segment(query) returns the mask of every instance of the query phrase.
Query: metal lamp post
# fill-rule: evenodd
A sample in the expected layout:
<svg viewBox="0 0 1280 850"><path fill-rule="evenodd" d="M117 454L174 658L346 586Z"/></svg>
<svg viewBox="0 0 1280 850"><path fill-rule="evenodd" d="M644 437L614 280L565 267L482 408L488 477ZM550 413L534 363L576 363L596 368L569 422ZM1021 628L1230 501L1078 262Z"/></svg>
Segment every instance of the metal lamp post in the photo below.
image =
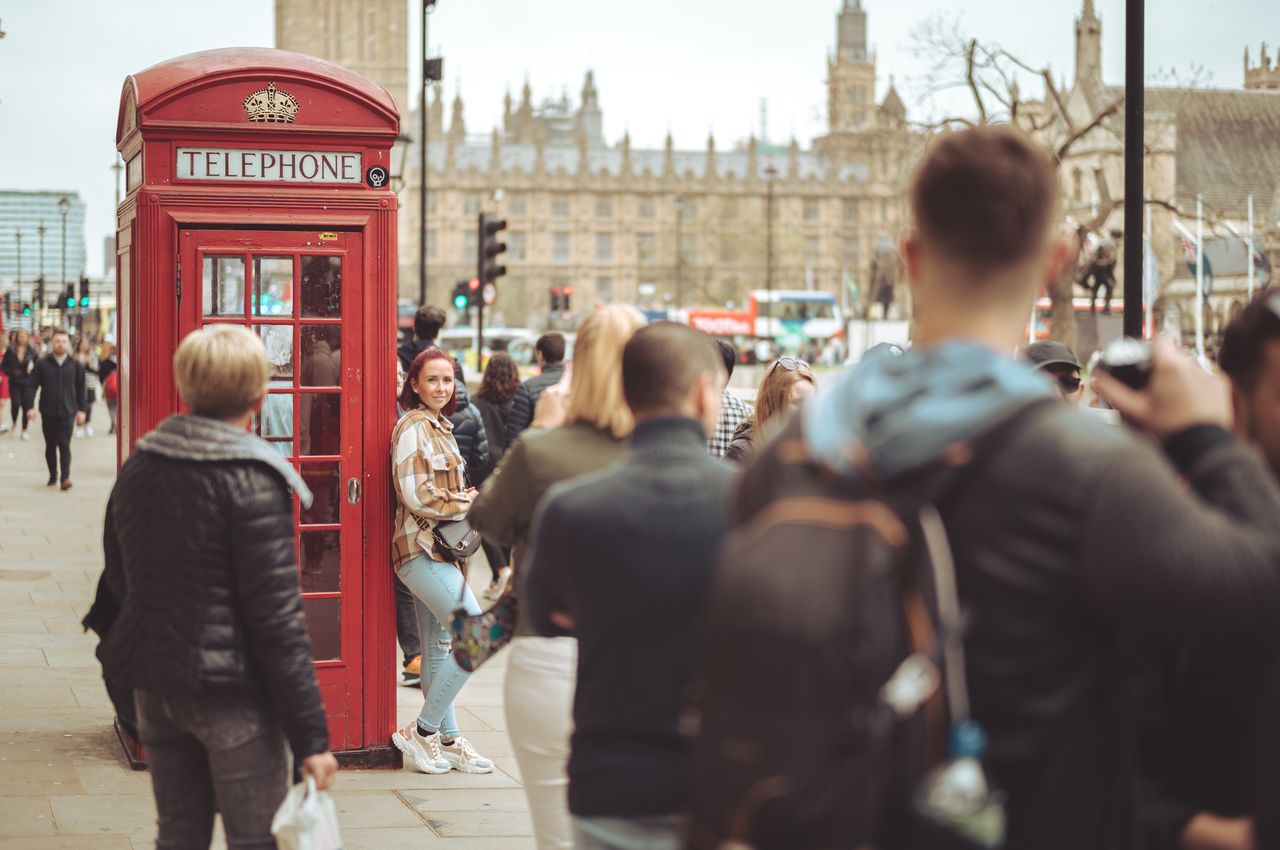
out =
<svg viewBox="0 0 1280 850"><path fill-rule="evenodd" d="M41 296L39 300L38 307L33 316L33 329L37 329L43 325L43 317L45 302L47 295L44 276L44 251L45 237L47 229L43 221L37 227L39 250L39 267L38 284Z"/></svg>
<svg viewBox="0 0 1280 850"><path fill-rule="evenodd" d="M61 238L61 267L59 296L60 300L65 292L67 283L66 278L66 251L67 219L70 203L68 196L63 195L58 202L61 218L61 225L62 229Z"/></svg>
<svg viewBox="0 0 1280 850"><path fill-rule="evenodd" d="M21 266L22 260L22 235L21 228L18 228L15 233L15 237L17 245L17 274L15 284L16 294L15 296L20 306L22 302L21 290L22 280L22 270ZM7 313L9 306L6 302L4 308Z"/></svg>

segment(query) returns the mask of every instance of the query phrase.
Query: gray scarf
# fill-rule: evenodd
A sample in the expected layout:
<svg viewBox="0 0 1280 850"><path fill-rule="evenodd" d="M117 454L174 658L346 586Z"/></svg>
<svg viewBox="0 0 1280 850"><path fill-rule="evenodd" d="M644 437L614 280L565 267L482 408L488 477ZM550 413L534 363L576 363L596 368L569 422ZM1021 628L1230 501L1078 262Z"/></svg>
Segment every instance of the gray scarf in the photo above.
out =
<svg viewBox="0 0 1280 850"><path fill-rule="evenodd" d="M234 425L218 420L196 415L174 415L165 419L153 430L138 441L136 449L174 459L192 461L254 460L264 463L280 474L292 490L297 493L303 507L311 507L313 495L295 469L268 442Z"/></svg>

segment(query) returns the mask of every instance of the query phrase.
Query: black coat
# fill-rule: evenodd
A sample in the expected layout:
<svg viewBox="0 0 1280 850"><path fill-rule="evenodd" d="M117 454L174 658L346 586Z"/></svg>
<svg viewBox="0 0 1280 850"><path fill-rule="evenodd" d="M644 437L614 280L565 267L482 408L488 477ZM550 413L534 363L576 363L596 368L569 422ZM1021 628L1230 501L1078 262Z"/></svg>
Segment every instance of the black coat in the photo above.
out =
<svg viewBox="0 0 1280 850"><path fill-rule="evenodd" d="M455 414L449 418L460 454L465 462L468 485L478 485L477 475L483 476L490 467L490 450L486 432L480 412L472 403L465 384L459 378L455 384L458 404ZM460 373L460 368L455 363L455 371Z"/></svg>
<svg viewBox="0 0 1280 850"><path fill-rule="evenodd" d="M508 445L513 442L519 434L531 424L535 412L538 399L543 391L559 382L564 375L565 367L563 363L545 365L540 374L524 381L517 389L507 421L506 439Z"/></svg>
<svg viewBox="0 0 1280 850"><path fill-rule="evenodd" d="M489 461L486 467L478 472L474 479L477 485L483 482L497 466L503 456L508 445L506 427L514 403L510 399L503 405L478 396L473 399L473 403L480 413L486 435L488 439Z"/></svg>
<svg viewBox="0 0 1280 850"><path fill-rule="evenodd" d="M85 366L77 361L69 353L60 366L52 354L46 355L37 362L31 377L31 385L39 391L38 408L41 416L48 418L74 418L78 412L87 412L89 408L87 396Z"/></svg>
<svg viewBox="0 0 1280 850"><path fill-rule="evenodd" d="M311 645L303 612L296 555L292 498L280 474L257 460L182 460L137 450L122 467L108 503L104 533L105 568L102 583L121 608L113 623L93 622L94 628L108 627L98 651L106 680L121 688L185 694L223 692L258 693L269 698L297 759L328 750L328 728L312 662Z"/></svg>
<svg viewBox="0 0 1280 850"><path fill-rule="evenodd" d="M11 347L6 350L0 363L0 369L10 380L11 388L27 386L33 379L31 375L36 359L33 349L28 344L23 359L18 357L16 347Z"/></svg>
<svg viewBox="0 0 1280 850"><path fill-rule="evenodd" d="M1135 638L1219 647L1266 645L1280 616L1280 493L1260 458L1215 426L1196 426L1168 441L1166 460L1153 445L1063 404L1032 414L941 510L954 558L960 597L970 622L964 638L971 712L987 733L986 769L989 782L1006 793L1008 825L1005 850L1121 850L1139 846L1136 783L1135 708L1131 692L1132 660L1126 650ZM782 451L795 449L789 439L768 442L744 473L737 493L736 524L747 523L771 502Z"/></svg>

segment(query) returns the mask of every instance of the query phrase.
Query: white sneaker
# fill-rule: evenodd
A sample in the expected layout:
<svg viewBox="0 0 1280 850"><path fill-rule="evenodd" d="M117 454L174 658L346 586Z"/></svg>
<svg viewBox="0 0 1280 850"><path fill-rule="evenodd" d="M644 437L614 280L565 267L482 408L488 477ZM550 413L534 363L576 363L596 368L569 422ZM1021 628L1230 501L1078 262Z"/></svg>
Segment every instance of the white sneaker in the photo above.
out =
<svg viewBox="0 0 1280 850"><path fill-rule="evenodd" d="M21 440L26 441L30 441L30 436L28 432L24 430L21 435Z"/></svg>
<svg viewBox="0 0 1280 850"><path fill-rule="evenodd" d="M465 773L480 774L487 774L493 772L494 766L492 761L481 756L465 737L457 736L451 744L447 745L442 744L441 749L445 760L452 768Z"/></svg>
<svg viewBox="0 0 1280 850"><path fill-rule="evenodd" d="M92 437L94 434L94 430L91 424L87 424L85 427L85 432L87 436Z"/></svg>
<svg viewBox="0 0 1280 850"><path fill-rule="evenodd" d="M76 427L74 431L74 438L83 438L86 436L84 427Z"/></svg>
<svg viewBox="0 0 1280 850"><path fill-rule="evenodd" d="M482 594L484 598L494 600L499 599L506 590L510 580L512 572L511 567L504 567L499 570L499 574L498 578L492 581Z"/></svg>
<svg viewBox="0 0 1280 850"><path fill-rule="evenodd" d="M418 771L427 774L444 774L450 772L452 765L443 755L440 734L423 737L418 731L416 720L404 728L393 733L392 742L413 764Z"/></svg>
<svg viewBox="0 0 1280 850"><path fill-rule="evenodd" d="M11 425L0 423L0 434L8 433L11 429Z"/></svg>

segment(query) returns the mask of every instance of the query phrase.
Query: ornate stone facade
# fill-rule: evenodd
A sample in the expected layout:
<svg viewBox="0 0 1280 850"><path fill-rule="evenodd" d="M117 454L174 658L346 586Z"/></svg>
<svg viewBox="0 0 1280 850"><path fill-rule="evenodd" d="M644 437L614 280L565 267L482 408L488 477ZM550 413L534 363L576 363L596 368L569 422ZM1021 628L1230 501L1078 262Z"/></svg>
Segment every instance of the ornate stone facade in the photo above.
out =
<svg viewBox="0 0 1280 850"><path fill-rule="evenodd" d="M867 282L873 249L884 237L895 238L904 224L906 169L919 153L919 139L908 132L902 101L892 87L880 105L874 102L875 61L867 46L867 19L859 0L844 0L838 19L836 49L828 60L829 131L809 149L751 138L723 146L710 136L702 149L677 149L669 133L662 149L633 148L628 134L611 144L603 137L601 95L589 70L576 101L564 94L535 103L531 85L526 81L518 102L508 93L501 126L479 135L467 131L461 94L454 95L447 129L439 88L429 106L427 259L429 301L443 305L456 281L474 276L476 214L483 209L508 219L507 276L500 281L495 320L518 325L545 323L552 287L573 286L572 309L578 313L612 301L648 306L715 307L743 304L748 290L766 287L768 210L773 212L773 287L812 288L869 300ZM419 153L408 150L401 199L401 297L415 298L417 291ZM417 128L417 118L406 116L406 127Z"/></svg>
<svg viewBox="0 0 1280 850"><path fill-rule="evenodd" d="M275 0L275 44L277 48L313 55L341 64L383 85L390 93L403 114L407 114L409 69L407 42L407 8L403 0Z"/></svg>

